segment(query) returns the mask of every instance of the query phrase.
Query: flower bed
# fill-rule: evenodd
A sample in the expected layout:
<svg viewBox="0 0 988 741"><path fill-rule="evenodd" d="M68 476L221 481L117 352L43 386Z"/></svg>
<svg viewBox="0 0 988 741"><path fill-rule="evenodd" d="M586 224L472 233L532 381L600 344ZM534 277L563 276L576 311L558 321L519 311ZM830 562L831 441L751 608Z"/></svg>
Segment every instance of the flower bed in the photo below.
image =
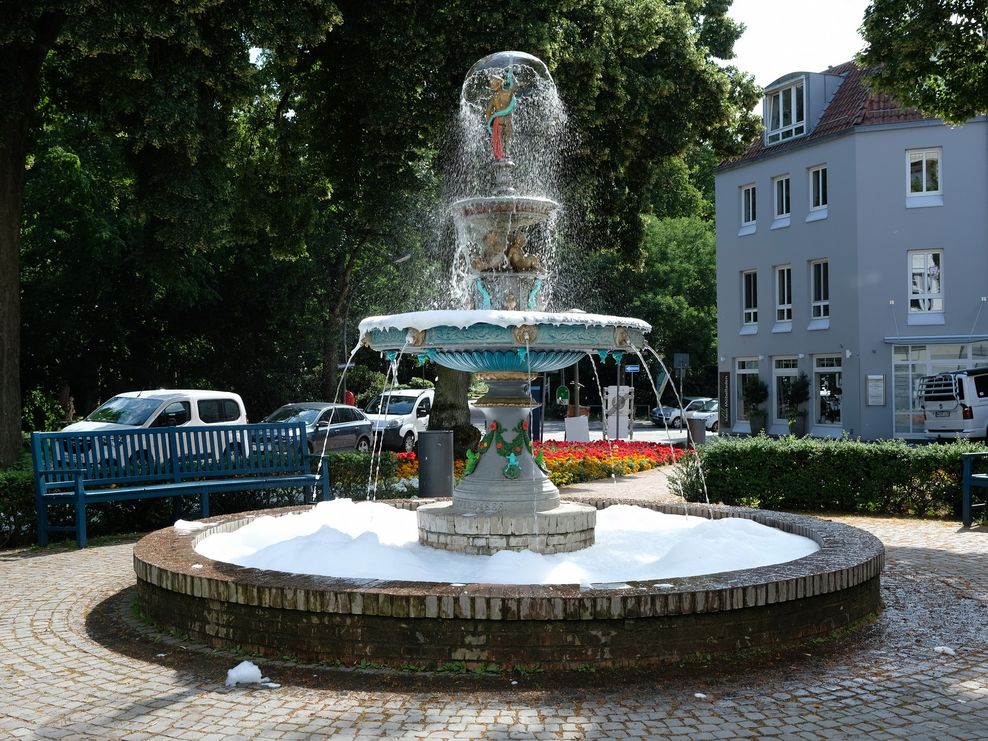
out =
<svg viewBox="0 0 988 741"><path fill-rule="evenodd" d="M681 459L686 451L657 443L617 441L575 442L561 442L550 441L542 443L536 442L532 445L536 454L540 452L549 471L549 479L558 486L630 474L670 464ZM418 479L418 460L415 453L398 453L397 479ZM462 478L466 464L464 460L455 460L454 465L454 475L457 480Z"/></svg>

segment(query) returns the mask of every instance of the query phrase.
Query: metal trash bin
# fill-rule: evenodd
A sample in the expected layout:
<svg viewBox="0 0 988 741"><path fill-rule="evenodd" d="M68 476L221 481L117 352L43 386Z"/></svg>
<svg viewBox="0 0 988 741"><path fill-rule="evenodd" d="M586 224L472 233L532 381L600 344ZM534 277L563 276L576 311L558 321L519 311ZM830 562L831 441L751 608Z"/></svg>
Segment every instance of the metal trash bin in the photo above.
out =
<svg viewBox="0 0 988 741"><path fill-rule="evenodd" d="M419 461L419 496L424 497L453 497L453 431L424 431L419 433L417 453Z"/></svg>
<svg viewBox="0 0 988 741"><path fill-rule="evenodd" d="M687 419L688 433L688 440L693 447L705 443L705 435L706 431L705 424L705 420L701 419Z"/></svg>

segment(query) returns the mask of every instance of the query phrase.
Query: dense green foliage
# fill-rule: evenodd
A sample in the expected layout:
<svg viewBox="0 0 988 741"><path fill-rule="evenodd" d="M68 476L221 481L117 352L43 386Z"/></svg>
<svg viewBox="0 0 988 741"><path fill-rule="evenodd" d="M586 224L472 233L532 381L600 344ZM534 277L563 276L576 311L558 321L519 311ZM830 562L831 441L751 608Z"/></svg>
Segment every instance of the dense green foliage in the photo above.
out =
<svg viewBox="0 0 988 741"><path fill-rule="evenodd" d="M858 57L859 64L875 68L870 84L879 90L890 93L904 103L950 123L960 124L972 117L988 112L988 5L985 0L873 0L865 14L862 31L867 46Z"/></svg>
<svg viewBox="0 0 988 741"><path fill-rule="evenodd" d="M698 468L696 456L678 463L671 480L673 487L690 501L718 503L780 510L882 514L953 515L959 512L961 500L961 453L985 450L983 445L967 442L913 446L901 441L862 442L849 439L822 440L789 436L776 439L762 435L753 437L733 437L720 439L701 448Z"/></svg>
<svg viewBox="0 0 988 741"><path fill-rule="evenodd" d="M240 392L256 420L286 401L337 396L337 368L356 341L356 322L362 315L421 307L444 288L446 264L431 262L426 243L450 238L449 225L435 224L443 186L439 170L464 73L476 59L498 48L524 48L547 61L567 107L574 142L565 154L567 219L584 246L614 257L619 269L586 277L602 289L584 305L608 301L629 271L641 270L641 247L655 229L640 215L709 217L712 163L749 141L758 123L749 110L758 95L750 77L717 62L729 58L741 29L726 16L729 0L602 0L537 4L515 1L497 5L461 0L441 4L313 0L245 4L222 0L45 2L16 5L0 36L0 84L4 92L3 123L19 136L0 138L0 178L19 173L0 201L14 210L0 213L0 256L14 259L0 292L12 305L0 304L0 345L13 367L0 376L0 430L19 432L22 395L33 388L84 415L114 392L148 387L220 387ZM362 350L354 360L382 371L381 360ZM663 311L680 309L665 287ZM0 460L12 460L3 438ZM708 342L700 330L695 352Z"/></svg>

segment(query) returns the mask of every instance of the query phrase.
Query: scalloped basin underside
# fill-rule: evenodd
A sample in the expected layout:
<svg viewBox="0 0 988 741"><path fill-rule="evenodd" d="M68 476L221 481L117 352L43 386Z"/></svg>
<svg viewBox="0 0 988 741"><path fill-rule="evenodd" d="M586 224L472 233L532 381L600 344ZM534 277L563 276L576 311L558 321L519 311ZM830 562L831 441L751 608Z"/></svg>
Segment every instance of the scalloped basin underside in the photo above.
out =
<svg viewBox="0 0 988 741"><path fill-rule="evenodd" d="M195 545L207 535L235 530L262 514L282 514L298 508L211 518L200 531L184 532L169 528L147 535L134 549L141 612L164 629L180 631L205 644L269 656L293 655L304 661L368 662L398 667L436 668L456 661L468 666L534 666L553 671L587 666L628 667L677 662L690 655L730 653L749 648L788 645L849 626L881 610L879 583L885 552L879 540L856 528L811 517L726 507L686 505L691 515L711 518L742 517L817 541L819 551L788 563L703 576L582 587L576 584L531 586L405 582L382 579L345 579L262 571L213 561L195 552ZM682 515L684 506L652 504L647 508ZM405 509L415 509L429 499L391 503ZM602 499L591 503L600 509L620 501Z"/></svg>

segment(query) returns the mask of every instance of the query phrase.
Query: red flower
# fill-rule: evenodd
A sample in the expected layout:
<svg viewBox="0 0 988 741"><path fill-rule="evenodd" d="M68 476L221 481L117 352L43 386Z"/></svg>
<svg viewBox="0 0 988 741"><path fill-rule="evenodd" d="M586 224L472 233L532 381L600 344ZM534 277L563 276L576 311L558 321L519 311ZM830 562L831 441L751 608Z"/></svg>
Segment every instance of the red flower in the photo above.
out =
<svg viewBox="0 0 988 741"><path fill-rule="evenodd" d="M522 429L527 431L529 428L529 424L527 420L522 420L521 425Z"/></svg>

